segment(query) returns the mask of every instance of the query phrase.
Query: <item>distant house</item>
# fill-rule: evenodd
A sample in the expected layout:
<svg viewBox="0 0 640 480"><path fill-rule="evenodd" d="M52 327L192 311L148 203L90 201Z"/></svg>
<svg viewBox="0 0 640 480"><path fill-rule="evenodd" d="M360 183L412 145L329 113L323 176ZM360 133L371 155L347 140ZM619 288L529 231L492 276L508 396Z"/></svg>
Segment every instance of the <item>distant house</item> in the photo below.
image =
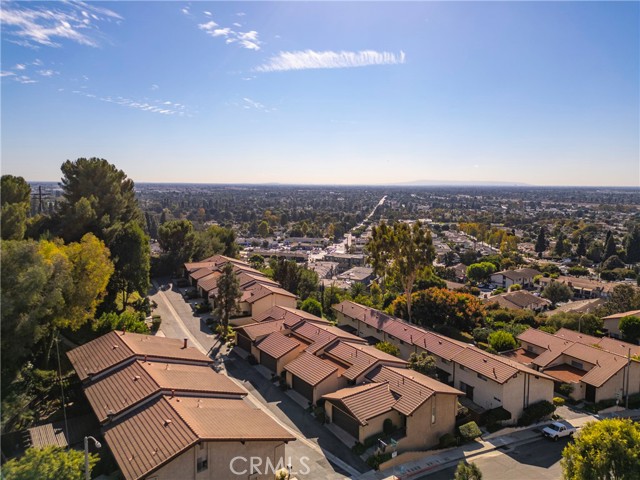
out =
<svg viewBox="0 0 640 480"><path fill-rule="evenodd" d="M524 290L519 290L492 296L483 301L488 304L494 303L503 308L520 309L524 309L539 312L546 310L551 306L551 302L548 300Z"/></svg>
<svg viewBox="0 0 640 480"><path fill-rule="evenodd" d="M521 268L516 270L506 270L495 273L491 275L491 281L492 283L504 288L508 288L514 284L518 284L525 288L533 288L534 284L534 277L542 273L532 268Z"/></svg>
<svg viewBox="0 0 640 480"><path fill-rule="evenodd" d="M609 335L615 338L621 338L622 334L619 328L619 324L621 319L628 316L633 316L640 317L640 310L635 310L614 314L603 318L604 328L608 330Z"/></svg>
<svg viewBox="0 0 640 480"><path fill-rule="evenodd" d="M295 440L294 436L263 412L248 405L243 399L248 393L229 378L212 371L210 358L181 340L122 332L111 332L68 352L69 359L82 382L87 399L101 426L103 436L125 480L216 479L228 480L239 478L230 468L230 461L238 456L258 457L275 465L284 462L286 442ZM273 474L254 472L253 478L264 480L273 479Z"/></svg>
<svg viewBox="0 0 640 480"><path fill-rule="evenodd" d="M590 313L605 303L605 299L601 298L596 298L592 299L588 299L571 301L563 304L556 307L554 313L558 312L579 313Z"/></svg>
<svg viewBox="0 0 640 480"><path fill-rule="evenodd" d="M541 291L549 284L554 281L555 281L565 284L571 288L573 293L573 298L578 299L603 298L608 298L616 284L614 283L602 282L578 277L564 276L560 276L556 279L552 279L548 277L541 277L539 280L539 290Z"/></svg>
<svg viewBox="0 0 640 480"><path fill-rule="evenodd" d="M640 392L640 362L629 358L629 352L632 356L640 354L640 346L630 344L609 338L599 338L566 329L561 329L553 335L536 329L529 329L518 336L522 348L509 353L510 357L553 378L557 387L564 382L573 386L572 399L597 402Z"/></svg>
<svg viewBox="0 0 640 480"><path fill-rule="evenodd" d="M454 432L458 397L462 392L412 370L387 366L378 366L366 375L365 381L361 385L345 388L323 396L325 400L325 411L328 419L361 443L371 436L378 434L382 435L384 422L389 420L398 431L394 437L397 442L397 451L418 450L432 447L437 444L441 435Z"/></svg>
<svg viewBox="0 0 640 480"><path fill-rule="evenodd" d="M358 266L364 266L365 260L365 255L363 254L332 253L325 255L324 259L325 261L334 262L338 264L338 271L343 272L351 268Z"/></svg>
<svg viewBox="0 0 640 480"><path fill-rule="evenodd" d="M355 283L360 283L366 286L368 286L374 277L374 273L373 268L367 267L354 267L336 276L338 279Z"/></svg>

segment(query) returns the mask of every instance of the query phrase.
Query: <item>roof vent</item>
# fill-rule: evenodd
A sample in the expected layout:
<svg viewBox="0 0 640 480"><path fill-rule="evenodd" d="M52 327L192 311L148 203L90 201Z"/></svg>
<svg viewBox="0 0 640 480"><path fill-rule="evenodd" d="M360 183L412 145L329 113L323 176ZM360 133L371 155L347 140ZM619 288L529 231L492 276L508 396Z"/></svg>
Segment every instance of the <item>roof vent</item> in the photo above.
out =
<svg viewBox="0 0 640 480"><path fill-rule="evenodd" d="M133 378L133 380L134 382L140 380L141 377L139 375L135 375Z"/></svg>
<svg viewBox="0 0 640 480"><path fill-rule="evenodd" d="M165 419L164 424L165 427L169 426L172 422L172 420L170 419Z"/></svg>
<svg viewBox="0 0 640 480"><path fill-rule="evenodd" d="M483 362L486 363L489 361L485 358L483 358Z"/></svg>
<svg viewBox="0 0 640 480"><path fill-rule="evenodd" d="M118 345L114 345L113 344L112 349L117 349L118 347Z"/></svg>

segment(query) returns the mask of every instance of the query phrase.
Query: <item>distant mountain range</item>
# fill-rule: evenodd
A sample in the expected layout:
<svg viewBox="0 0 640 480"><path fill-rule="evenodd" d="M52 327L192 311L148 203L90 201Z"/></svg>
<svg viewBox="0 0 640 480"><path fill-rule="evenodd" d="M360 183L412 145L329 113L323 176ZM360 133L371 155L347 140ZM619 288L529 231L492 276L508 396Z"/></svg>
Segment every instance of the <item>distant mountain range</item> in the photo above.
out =
<svg viewBox="0 0 640 480"><path fill-rule="evenodd" d="M392 185L421 186L533 186L530 184L519 182L491 181L467 181L445 180L414 180L416 181L401 182L392 184Z"/></svg>

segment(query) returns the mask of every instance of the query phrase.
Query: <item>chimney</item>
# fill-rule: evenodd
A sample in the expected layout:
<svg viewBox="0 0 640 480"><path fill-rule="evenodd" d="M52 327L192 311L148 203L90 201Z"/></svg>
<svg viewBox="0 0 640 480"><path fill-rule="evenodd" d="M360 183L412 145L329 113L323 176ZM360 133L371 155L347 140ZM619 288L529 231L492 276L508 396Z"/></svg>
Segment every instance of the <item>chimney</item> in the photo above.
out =
<svg viewBox="0 0 640 480"><path fill-rule="evenodd" d="M126 331L126 327L123 327L123 331L122 335L125 335Z"/></svg>
<svg viewBox="0 0 640 480"><path fill-rule="evenodd" d="M173 388L171 391L171 397L169 398L174 398L175 396L175 391Z"/></svg>
<svg viewBox="0 0 640 480"><path fill-rule="evenodd" d="M187 344L188 340L187 338L184 338L184 343L182 348L185 349L187 348Z"/></svg>

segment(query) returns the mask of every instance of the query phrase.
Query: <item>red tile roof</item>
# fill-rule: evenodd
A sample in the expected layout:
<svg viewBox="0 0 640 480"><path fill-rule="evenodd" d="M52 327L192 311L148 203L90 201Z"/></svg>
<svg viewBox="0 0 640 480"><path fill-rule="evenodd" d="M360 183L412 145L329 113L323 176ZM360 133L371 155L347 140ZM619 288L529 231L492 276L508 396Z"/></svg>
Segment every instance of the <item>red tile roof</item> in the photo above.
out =
<svg viewBox="0 0 640 480"><path fill-rule="evenodd" d="M301 347L302 344L296 340L288 337L279 332L274 332L261 339L256 345L257 349L265 353L274 358L278 359L297 348Z"/></svg>
<svg viewBox="0 0 640 480"><path fill-rule="evenodd" d="M324 395L323 398L330 401L349 414L357 420L362 425L366 425L368 420L390 411L396 402L394 395L391 392L387 383L372 383L359 386L341 389L336 392Z"/></svg>
<svg viewBox="0 0 640 480"><path fill-rule="evenodd" d="M273 320L259 323L250 324L235 328L235 330L240 333L245 335L253 341L274 332L279 332L286 328L284 320Z"/></svg>
<svg viewBox="0 0 640 480"><path fill-rule="evenodd" d="M245 291L249 294L247 298L243 297L243 301L246 301L251 304L269 295L276 294L289 297L297 298L295 295L279 287L273 285L267 284L257 283L248 287Z"/></svg>
<svg viewBox="0 0 640 480"><path fill-rule="evenodd" d="M366 345L356 345L339 340L325 348L324 353L330 358L334 358L350 366L343 374L348 380L354 380L369 369L379 364L383 364L399 366L404 366L408 362L383 352L373 347Z"/></svg>
<svg viewBox="0 0 640 480"><path fill-rule="evenodd" d="M68 357L81 380L85 380L91 375L96 375L116 366L136 358L146 357L158 360L176 360L192 362L203 364L212 364L212 360L193 347L183 348L183 340L119 331L112 331L94 340L72 350L67 353Z"/></svg>
<svg viewBox="0 0 640 480"><path fill-rule="evenodd" d="M464 395L464 393L454 388L412 370L385 366L379 366L367 375L367 378L374 382L381 383L387 383L391 391L396 395L397 401L393 406L394 409L407 416L412 414L425 402L435 394L444 394L460 396Z"/></svg>
<svg viewBox="0 0 640 480"><path fill-rule="evenodd" d="M314 386L318 384L327 378L332 374L339 371L339 367L333 363L322 359L310 353L304 352L294 360L286 365L284 369L290 372L307 383Z"/></svg>
<svg viewBox="0 0 640 480"><path fill-rule="evenodd" d="M304 311L292 308L280 306L273 306L267 310L253 317L252 317L254 321L259 322L278 319L284 320L287 326L292 326L304 320L314 323L321 323L328 324L328 321Z"/></svg>

